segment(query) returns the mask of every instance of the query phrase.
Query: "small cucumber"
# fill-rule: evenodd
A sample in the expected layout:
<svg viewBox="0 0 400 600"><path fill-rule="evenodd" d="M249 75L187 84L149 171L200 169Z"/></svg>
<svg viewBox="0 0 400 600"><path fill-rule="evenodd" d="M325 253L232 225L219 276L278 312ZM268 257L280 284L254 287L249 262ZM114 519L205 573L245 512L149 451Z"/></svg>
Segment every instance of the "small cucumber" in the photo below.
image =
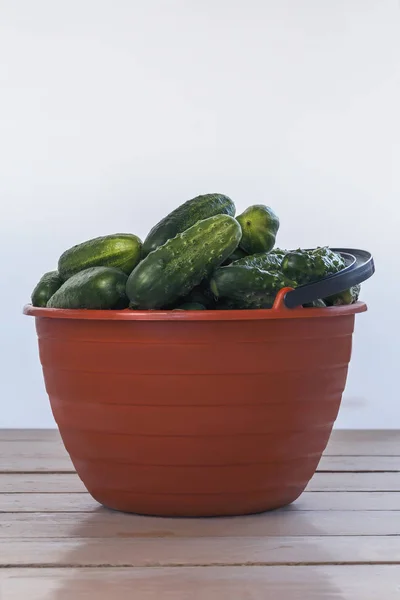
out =
<svg viewBox="0 0 400 600"><path fill-rule="evenodd" d="M79 272L91 267L100 266L117 268L129 275L133 269L138 263L141 257L141 250L142 244L140 239L136 235L130 234L115 234L96 238L74 246L63 253L59 259L58 268L61 277L65 280Z"/></svg>
<svg viewBox="0 0 400 600"><path fill-rule="evenodd" d="M211 290L217 298L221 298L225 301L228 300L232 307L239 308L271 308L277 293L281 288L288 287L296 287L296 284L286 278L280 273L269 272L258 268L233 263L227 266L216 269L210 283Z"/></svg>
<svg viewBox="0 0 400 600"><path fill-rule="evenodd" d="M55 292L60 288L63 283L58 271L52 271L44 274L34 289L31 296L32 305L38 307L46 307L48 302Z"/></svg>
<svg viewBox="0 0 400 600"><path fill-rule="evenodd" d="M246 209L237 219L241 226L243 234L241 240L240 247L245 250L248 254L252 254L271 251L275 244L276 235L279 228L279 219L270 207L263 205L253 205Z"/></svg>
<svg viewBox="0 0 400 600"><path fill-rule="evenodd" d="M50 308L79 309L120 309L127 308L128 304L128 300L126 294L126 289L127 275L120 270L110 267L93 267L82 271L70 277L57 291L50 299L47 305Z"/></svg>
<svg viewBox="0 0 400 600"><path fill-rule="evenodd" d="M164 243L192 226L197 222L220 214L224 214L235 217L235 206L232 200L227 196L220 194L204 194L187 201L169 214L152 228L144 242L143 247L143 256L146 256Z"/></svg>
<svg viewBox="0 0 400 600"><path fill-rule="evenodd" d="M232 253L239 243L241 235L241 230L237 221L229 215L217 215L201 221L169 240L144 258L129 276L127 284L127 294L130 300L130 308L155 309L170 305L179 298L185 296L204 279L209 277L214 270Z"/></svg>

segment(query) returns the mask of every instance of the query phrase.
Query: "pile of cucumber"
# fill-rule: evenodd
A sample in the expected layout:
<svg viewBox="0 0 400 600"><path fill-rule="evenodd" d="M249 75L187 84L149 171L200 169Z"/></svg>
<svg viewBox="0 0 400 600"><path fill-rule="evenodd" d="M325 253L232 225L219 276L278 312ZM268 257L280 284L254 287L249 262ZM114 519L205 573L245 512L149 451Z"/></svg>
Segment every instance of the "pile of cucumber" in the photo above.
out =
<svg viewBox="0 0 400 600"><path fill-rule="evenodd" d="M32 293L32 305L39 307L74 309L114 309L217 310L271 308L277 293L283 287L295 287L318 280L343 269L345 265L342 257L326 247L309 250L285 251L274 247L280 220L271 208L263 205L252 205L235 218L235 205L229 197L221 194L205 194L187 201L154 226L143 243L133 234L117 234L99 237L77 245L65 251L58 260L58 269L44 274ZM351 304L358 299L359 287L355 287L336 296L319 300L313 306Z"/></svg>

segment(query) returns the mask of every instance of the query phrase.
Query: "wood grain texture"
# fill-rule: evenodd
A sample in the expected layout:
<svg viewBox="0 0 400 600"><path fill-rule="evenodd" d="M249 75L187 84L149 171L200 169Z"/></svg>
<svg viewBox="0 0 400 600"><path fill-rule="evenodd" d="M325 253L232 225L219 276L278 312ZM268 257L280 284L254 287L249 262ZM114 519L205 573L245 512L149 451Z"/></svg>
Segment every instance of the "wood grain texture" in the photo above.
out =
<svg viewBox="0 0 400 600"><path fill-rule="evenodd" d="M61 442L42 441L30 442L12 442L0 441L0 473L28 472L33 473L74 472L75 470L70 458ZM318 471L339 472L345 471L352 472L356 471L375 472L400 472L400 457L392 456L330 456L324 455L318 466Z"/></svg>
<svg viewBox="0 0 400 600"><path fill-rule="evenodd" d="M349 431L341 430L333 431L325 452L329 456L370 456L374 455L381 456L400 456L400 430L386 430L382 431L376 430L355 430Z"/></svg>
<svg viewBox="0 0 400 600"><path fill-rule="evenodd" d="M400 430L333 430L331 437L326 449L325 456L400 456ZM33 429L25 429L21 430L15 429L0 430L0 441L15 442L49 442L61 444L61 439L57 429L47 429L43 430Z"/></svg>
<svg viewBox="0 0 400 600"><path fill-rule="evenodd" d="M158 518L124 514L100 508L90 513L9 513L1 515L0 528L0 539L73 538L116 538L121 539L154 538L165 538L172 539L189 537L193 538L214 537L294 536L377 535L400 535L400 512L382 511L301 511L286 509L257 515L229 518L187 519Z"/></svg>
<svg viewBox="0 0 400 600"><path fill-rule="evenodd" d="M400 519L393 515L393 511L365 510L316 510L302 511L288 508L281 510L254 516L255 529L252 535L258 534L257 528L262 517L261 535L346 535L395 535L400 534ZM84 513L75 517L75 522L85 518L89 514L104 512L104 515L110 511L103 508L88 494L0 494L0 533L0 538L7 535L10 530L10 513L14 515L21 513ZM25 519L22 514L23 523L29 523L35 519L37 515L32 515ZM32 529L24 525L21 529L21 536L25 531L32 535ZM136 515L123 515L123 518L134 519ZM249 527L249 517L242 517L246 519L247 527ZM233 520L228 520L230 528ZM198 521L188 520L192 524ZM200 523L208 523L207 519ZM193 536L198 534L193 530ZM249 528L249 535L253 530ZM235 535L242 535L236 531ZM238 518L233 521L238 523Z"/></svg>
<svg viewBox="0 0 400 600"><path fill-rule="evenodd" d="M350 566L329 565L331 566L216 567L144 568L18 569L0 570L0 598L6 600L111 600L271 600L399 600L400 571L398 566Z"/></svg>
<svg viewBox="0 0 400 600"><path fill-rule="evenodd" d="M293 536L354 535L358 536L369 535L400 535L400 518L396 518L391 511L296 511L287 509L250 517L243 517L227 520L226 525L236 537L243 535ZM75 523L85 522L85 518L102 512L106 521L109 511L101 507L87 494L27 494L11 494L1 496L2 507L5 513L87 513L75 516ZM21 528L21 538L26 534L32 538L34 533L28 524L36 518L42 520L41 515L32 515L25 519L22 514L21 520L10 518L10 514L3 514L0 518L0 538L9 536L17 522L25 524ZM200 521L201 527L195 519L178 520L182 526L190 527L188 535L194 537L203 531L209 531L209 520ZM133 515L121 515L121 526L125 527L129 533L127 522L134 524L133 520L138 518L143 522L146 518ZM176 537L181 535L176 526L179 522L172 520ZM210 520L213 527L218 524L217 520ZM151 523L156 520L147 518ZM241 523L244 518L245 528Z"/></svg>
<svg viewBox="0 0 400 600"><path fill-rule="evenodd" d="M152 539L145 538L127 539L98 539L0 540L0 566L103 566L227 566L289 564L306 564L311 565L337 563L357 564L366 563L400 563L400 537L363 536L362 545L358 537L352 536L318 537L314 536L304 537L252 537L248 535L244 538L228 537L189 537L177 539L168 538Z"/></svg>
<svg viewBox="0 0 400 600"><path fill-rule="evenodd" d="M377 491L400 492L400 473L391 472L383 473L323 473L315 473L307 488L307 491ZM82 482L75 472L69 473L55 473L51 474L41 473L0 473L0 493L80 493L86 491Z"/></svg>
<svg viewBox="0 0 400 600"><path fill-rule="evenodd" d="M324 455L321 460L318 466L318 471L337 472L400 472L400 457L396 456L332 456Z"/></svg>
<svg viewBox="0 0 400 600"><path fill-rule="evenodd" d="M10 474L0 474L0 493L36 493L40 492L45 493L49 492L58 493L77 493L87 491L76 473L50 474L45 474L37 473L33 474L17 473Z"/></svg>
<svg viewBox="0 0 400 600"><path fill-rule="evenodd" d="M391 492L400 491L400 473L390 472L381 472L361 473L357 472L351 473L346 472L332 473L319 472L314 475L306 489L308 491L340 491L344 492L355 491L361 492L364 491L386 491Z"/></svg>
<svg viewBox="0 0 400 600"><path fill-rule="evenodd" d="M294 600L400 600L400 432L335 431L316 473L304 494L291 506L264 514L233 518L187 519L152 518L114 512L103 508L90 497L75 472L57 431L0 431L0 586L0 600L132 600L192 600Z"/></svg>
<svg viewBox="0 0 400 600"><path fill-rule="evenodd" d="M0 440L15 442L28 441L45 441L43 440L51 441L60 442L60 436L58 429L52 428L54 429L0 429Z"/></svg>

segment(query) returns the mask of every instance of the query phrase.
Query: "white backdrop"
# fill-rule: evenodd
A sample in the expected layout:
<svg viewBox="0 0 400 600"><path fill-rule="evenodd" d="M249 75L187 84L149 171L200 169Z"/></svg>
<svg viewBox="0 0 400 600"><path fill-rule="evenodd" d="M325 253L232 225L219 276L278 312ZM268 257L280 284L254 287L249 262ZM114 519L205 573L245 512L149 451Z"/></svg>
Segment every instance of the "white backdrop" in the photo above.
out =
<svg viewBox="0 0 400 600"><path fill-rule="evenodd" d="M400 6L398 0L176 0L0 0L0 160L1 328L0 427L54 427L42 380L33 321L20 313L41 273L55 267L58 256L66 247L94 236L129 230L143 237L155 222L178 204L198 194L217 191L228 194L236 201L239 212L251 203L268 203L282 218L278 244L290 247L326 244L366 248L374 252L378 274L362 290L370 312L358 316L352 365L337 427L400 427L398 388L399 339L400 183Z"/></svg>

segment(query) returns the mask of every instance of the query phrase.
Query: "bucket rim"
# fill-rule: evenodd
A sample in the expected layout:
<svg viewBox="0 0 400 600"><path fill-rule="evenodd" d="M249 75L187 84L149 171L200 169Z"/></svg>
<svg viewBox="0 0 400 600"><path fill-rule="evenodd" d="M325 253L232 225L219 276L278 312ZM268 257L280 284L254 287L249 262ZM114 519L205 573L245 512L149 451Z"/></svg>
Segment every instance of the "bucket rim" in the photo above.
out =
<svg viewBox="0 0 400 600"><path fill-rule="evenodd" d="M363 302L359 301L354 304L319 308L304 308L300 307L291 309L280 306L276 308L268 309L215 310L187 310L178 311L168 310L133 310L129 309L119 310L62 309L35 307L30 304L24 305L23 314L40 318L95 321L165 321L170 322L177 321L181 322L206 321L247 321L289 319L311 319L341 317L361 313L367 311L367 305Z"/></svg>

